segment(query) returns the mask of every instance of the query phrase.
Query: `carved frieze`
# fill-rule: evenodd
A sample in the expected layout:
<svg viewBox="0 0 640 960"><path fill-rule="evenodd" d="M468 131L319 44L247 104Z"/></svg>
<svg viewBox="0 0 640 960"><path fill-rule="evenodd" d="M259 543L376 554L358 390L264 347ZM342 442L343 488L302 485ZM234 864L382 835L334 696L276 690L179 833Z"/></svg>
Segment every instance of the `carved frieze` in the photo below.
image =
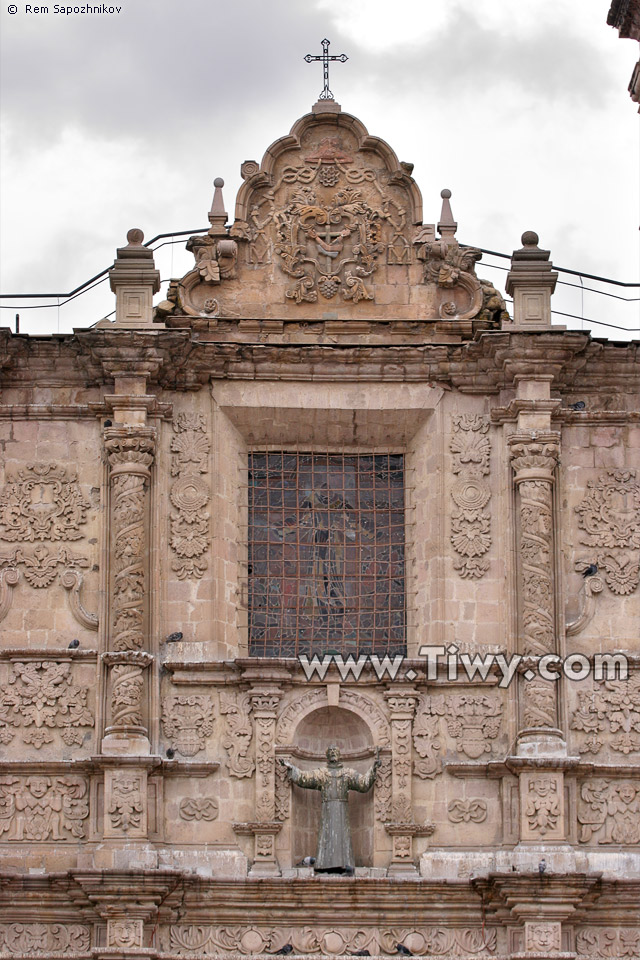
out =
<svg viewBox="0 0 640 960"><path fill-rule="evenodd" d="M451 496L455 505L451 514L451 543L458 556L454 562L454 567L462 578L481 578L486 572L490 563L485 555L491 546L491 517L487 508L491 495L491 490L486 478L490 471L490 442L488 437L489 423L487 418L477 415L462 415L452 417L453 435L450 442L452 457L452 470L457 478L451 489Z"/></svg>
<svg viewBox="0 0 640 960"><path fill-rule="evenodd" d="M454 823L480 823L486 821L488 808L486 800L479 798L469 798L467 799L454 799L448 805L447 811L449 820Z"/></svg>
<svg viewBox="0 0 640 960"><path fill-rule="evenodd" d="M83 535L79 528L86 520L86 513L91 505L82 493L76 476L62 466L51 463L30 463L12 479L8 479L0 494L0 538L9 541L29 542L38 541L68 541L80 539Z"/></svg>
<svg viewBox="0 0 640 960"><path fill-rule="evenodd" d="M4 776L0 778L0 835L6 834L5 840L60 841L83 838L85 834L84 820L88 817L87 781L83 778L70 776L64 777L35 775L27 777Z"/></svg>
<svg viewBox="0 0 640 960"><path fill-rule="evenodd" d="M90 950L91 934L89 927L78 924L65 925L60 923L20 923L0 923L0 951L18 957L31 956L49 958L54 955L85 954Z"/></svg>
<svg viewBox="0 0 640 960"><path fill-rule="evenodd" d="M586 927L578 931L576 935L576 950L580 956L599 958L628 958L632 960L640 955L640 927L622 927L618 925L614 927L595 928Z"/></svg>
<svg viewBox="0 0 640 960"><path fill-rule="evenodd" d="M640 580L640 483L635 470L611 470L588 482L586 495L576 509L579 516L580 543L595 549L589 554L588 563L596 562L612 592L621 595L629 594L636 589Z"/></svg>
<svg viewBox="0 0 640 960"><path fill-rule="evenodd" d="M525 922L525 950L534 953L538 952L546 954L560 952L562 947L561 926L561 922Z"/></svg>
<svg viewBox="0 0 640 960"><path fill-rule="evenodd" d="M597 754L605 744L611 749L624 755L640 752L640 673L635 673L626 680L605 681L594 684L591 689L581 691L578 695L578 708L573 714L570 727L587 735L578 742L578 752Z"/></svg>
<svg viewBox="0 0 640 960"><path fill-rule="evenodd" d="M209 463L210 439L205 418L202 414L179 413L173 423L174 435L171 442L171 475L175 478L169 494L173 508L170 518L170 545L175 555L171 566L179 579L200 578L205 574L208 564L206 555L209 547L209 514L206 509L210 499L210 490L202 475L208 473Z"/></svg>
<svg viewBox="0 0 640 960"><path fill-rule="evenodd" d="M86 557L77 554L66 547L60 547L51 549L40 543L31 549L20 547L14 548L11 552L0 555L0 567L11 569L19 568L23 574L26 582L31 586L37 589L50 586L56 577L59 567L72 568L89 568L90 560Z"/></svg>
<svg viewBox="0 0 640 960"><path fill-rule="evenodd" d="M290 944L295 954L344 955L367 949L370 955L397 955L397 943L403 943L415 956L471 956L495 953L497 940L495 928L427 927L401 928L344 926L332 927L299 927L220 926L199 923L195 924L174 924L165 930L165 949L179 957L200 956L206 957L233 954L250 955L275 953Z"/></svg>
<svg viewBox="0 0 640 960"><path fill-rule="evenodd" d="M165 697L162 702L162 724L165 736L174 748L184 756L192 757L205 747L207 738L211 735L214 726L213 703L211 697L203 695L176 695Z"/></svg>
<svg viewBox="0 0 640 960"><path fill-rule="evenodd" d="M222 739L222 745L227 754L227 764L230 776L241 778L251 776L255 768L255 764L252 758L247 755L253 738L253 730L250 718L250 699L247 694L236 696L220 692L220 712L225 718L225 724Z"/></svg>
<svg viewBox="0 0 640 960"><path fill-rule="evenodd" d="M640 844L640 781L632 780L610 780L602 778L595 778L582 783L578 803L578 822L580 826L580 843L615 844Z"/></svg>
<svg viewBox="0 0 640 960"><path fill-rule="evenodd" d="M115 919L109 919L107 923L107 946L116 950L133 950L143 948L144 926L143 919L127 919L117 918Z"/></svg>
<svg viewBox="0 0 640 960"><path fill-rule="evenodd" d="M68 745L81 745L88 728L94 725L94 717L87 705L87 689L74 684L70 662L42 661L16 662L11 665L8 681L0 686L0 741L7 744L12 741L17 732L21 731L22 741L39 749L42 745L53 741L53 730L58 731L63 741Z"/></svg>

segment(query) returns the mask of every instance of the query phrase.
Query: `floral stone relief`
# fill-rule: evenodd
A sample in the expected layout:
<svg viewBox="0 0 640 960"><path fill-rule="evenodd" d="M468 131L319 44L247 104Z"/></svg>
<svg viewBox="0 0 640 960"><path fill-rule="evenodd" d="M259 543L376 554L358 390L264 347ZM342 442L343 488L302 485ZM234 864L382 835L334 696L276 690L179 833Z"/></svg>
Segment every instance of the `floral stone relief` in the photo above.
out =
<svg viewBox="0 0 640 960"><path fill-rule="evenodd" d="M16 662L11 665L8 681L0 686L0 741L8 745L19 731L23 742L38 749L54 740L52 731L58 731L66 745L81 745L88 728L94 725L94 717L87 705L87 688L74 684L72 676L72 665L68 662L44 661Z"/></svg>

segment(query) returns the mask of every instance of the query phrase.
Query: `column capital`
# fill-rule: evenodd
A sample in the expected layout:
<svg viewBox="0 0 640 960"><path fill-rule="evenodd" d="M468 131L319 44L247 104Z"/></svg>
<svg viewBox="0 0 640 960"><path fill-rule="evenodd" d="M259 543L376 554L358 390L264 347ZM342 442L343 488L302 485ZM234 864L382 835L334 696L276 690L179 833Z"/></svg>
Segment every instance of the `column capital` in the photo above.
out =
<svg viewBox="0 0 640 960"><path fill-rule="evenodd" d="M559 461L560 449L560 434L555 431L542 433L514 434L508 438L508 443L511 461L515 474L515 482L519 483L526 480L538 480L552 484L555 468Z"/></svg>

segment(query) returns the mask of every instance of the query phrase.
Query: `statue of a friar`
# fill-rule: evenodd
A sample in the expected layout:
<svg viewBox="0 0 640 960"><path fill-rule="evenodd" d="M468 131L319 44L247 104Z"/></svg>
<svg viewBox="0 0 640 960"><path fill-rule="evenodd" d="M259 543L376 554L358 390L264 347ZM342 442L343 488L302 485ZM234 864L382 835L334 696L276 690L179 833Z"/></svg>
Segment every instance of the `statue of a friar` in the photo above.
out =
<svg viewBox="0 0 640 960"><path fill-rule="evenodd" d="M326 751L327 767L304 772L282 757L279 761L287 768L289 777L292 782L303 788L320 790L322 799L321 825L315 867L316 872L353 873L354 865L348 810L348 791L353 790L364 793L371 789L375 781L377 771L381 762L377 748L375 762L364 775L342 765L339 747L331 745Z"/></svg>

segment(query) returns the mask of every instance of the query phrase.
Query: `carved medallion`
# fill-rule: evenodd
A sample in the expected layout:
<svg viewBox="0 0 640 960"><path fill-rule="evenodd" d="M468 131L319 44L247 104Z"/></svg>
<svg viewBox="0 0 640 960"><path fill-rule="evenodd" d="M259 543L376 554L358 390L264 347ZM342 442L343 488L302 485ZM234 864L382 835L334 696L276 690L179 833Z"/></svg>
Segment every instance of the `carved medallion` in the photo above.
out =
<svg viewBox="0 0 640 960"><path fill-rule="evenodd" d="M169 696L164 698L162 704L162 724L165 736L170 741L172 746L184 756L192 757L205 747L207 738L212 733L214 724L213 705L211 697L200 695L188 695L186 696Z"/></svg>
<svg viewBox="0 0 640 960"><path fill-rule="evenodd" d="M55 541L78 540L82 535L79 528L86 520L86 512L91 504L82 494L77 478L63 467L50 463L30 463L13 478L7 481L0 495L0 538L9 541L29 542L46 540Z"/></svg>

